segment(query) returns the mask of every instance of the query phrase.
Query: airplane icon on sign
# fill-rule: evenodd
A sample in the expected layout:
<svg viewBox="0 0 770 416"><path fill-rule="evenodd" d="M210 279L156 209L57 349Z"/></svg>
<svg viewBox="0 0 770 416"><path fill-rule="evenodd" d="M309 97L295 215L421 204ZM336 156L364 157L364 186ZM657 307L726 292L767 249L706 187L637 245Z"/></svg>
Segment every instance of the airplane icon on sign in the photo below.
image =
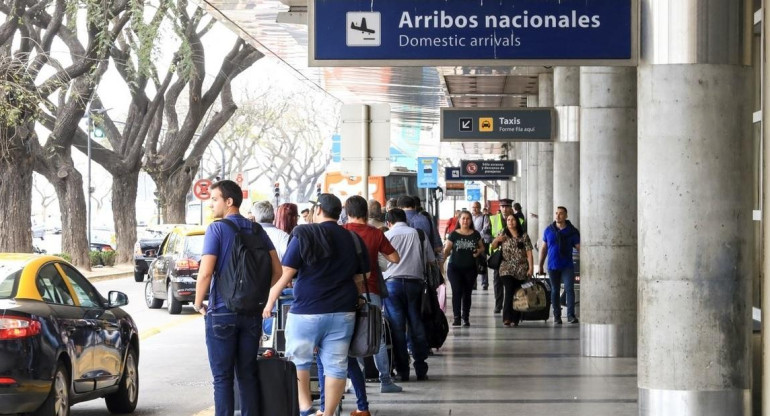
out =
<svg viewBox="0 0 770 416"><path fill-rule="evenodd" d="M351 29L356 30L357 30L363 33L374 34L376 30L370 29L367 27L366 18L362 18L361 23L360 25L357 25L353 22L351 22Z"/></svg>

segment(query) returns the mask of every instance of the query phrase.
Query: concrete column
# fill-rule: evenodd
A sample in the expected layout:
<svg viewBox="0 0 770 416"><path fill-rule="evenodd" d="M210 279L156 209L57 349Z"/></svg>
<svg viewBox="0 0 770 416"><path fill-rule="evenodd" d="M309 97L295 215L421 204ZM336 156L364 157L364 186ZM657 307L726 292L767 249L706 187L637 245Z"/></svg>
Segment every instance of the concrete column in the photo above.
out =
<svg viewBox="0 0 770 416"><path fill-rule="evenodd" d="M640 415L747 416L751 414L751 257L752 244L751 167L751 79L744 48L751 34L751 11L742 0L688 0L683 8L680 3L642 0L642 47L638 78L638 201L639 287L638 378Z"/></svg>
<svg viewBox="0 0 770 416"><path fill-rule="evenodd" d="M581 354L585 356L608 357L636 357L637 253L637 143L636 68L614 67L581 67L580 72L580 152L581 226Z"/></svg>
<svg viewBox="0 0 770 416"><path fill-rule="evenodd" d="M525 146L527 168L526 187L526 205L523 206L523 212L526 217L528 230L528 234L533 243L536 243L539 237L539 220L529 214L532 213L537 215L539 202L538 193L539 189L538 176L539 143L533 142L527 142ZM527 108L539 107L539 96L529 96L527 100ZM538 264L538 250L533 250L534 264Z"/></svg>
<svg viewBox="0 0 770 416"><path fill-rule="evenodd" d="M558 138L554 145L553 179L554 183L553 196L553 206L565 206L568 211L568 219L579 229L580 212L579 201L580 181L580 148L579 139L580 109L579 105L580 89L580 67L555 67L554 72L554 105L556 109L558 121Z"/></svg>
<svg viewBox="0 0 770 416"><path fill-rule="evenodd" d="M532 237L533 242L542 241L542 232L553 220L554 209L553 202L553 143L538 143L538 209L537 213L539 234ZM552 73L544 73L539 75L538 83L539 89L538 98L540 107L553 107L554 101L554 89L553 80L554 78Z"/></svg>

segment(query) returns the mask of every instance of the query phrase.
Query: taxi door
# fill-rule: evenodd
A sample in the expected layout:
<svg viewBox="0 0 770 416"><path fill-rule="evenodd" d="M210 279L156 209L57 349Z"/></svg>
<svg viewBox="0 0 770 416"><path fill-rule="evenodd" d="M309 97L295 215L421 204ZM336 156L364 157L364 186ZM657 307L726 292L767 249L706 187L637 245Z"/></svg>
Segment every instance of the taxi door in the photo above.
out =
<svg viewBox="0 0 770 416"><path fill-rule="evenodd" d="M76 393L85 393L93 390L95 386L93 372L95 347L99 342L94 322L86 316L86 310L80 307L68 285L54 263L50 263L43 266L38 272L36 279L36 285L43 301L47 303L53 314L52 318L57 322L59 332L72 363L72 378L73 388Z"/></svg>
<svg viewBox="0 0 770 416"><path fill-rule="evenodd" d="M94 331L94 339L93 366L90 374L95 383L96 389L112 386L119 382L121 374L122 362L127 346L120 333L120 326L118 320L112 312L106 308L106 303L99 293L87 279L71 266L63 264L58 264L66 278L79 304L85 311L84 316L92 324Z"/></svg>

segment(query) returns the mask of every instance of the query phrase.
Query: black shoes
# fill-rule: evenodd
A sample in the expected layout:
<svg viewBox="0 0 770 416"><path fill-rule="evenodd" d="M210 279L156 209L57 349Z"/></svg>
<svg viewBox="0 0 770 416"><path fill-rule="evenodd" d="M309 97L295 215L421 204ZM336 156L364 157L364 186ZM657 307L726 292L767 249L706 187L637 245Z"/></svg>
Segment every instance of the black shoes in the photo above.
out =
<svg viewBox="0 0 770 416"><path fill-rule="evenodd" d="M574 317L571 317L567 319L570 324L578 324L579 322L578 318Z"/></svg>
<svg viewBox="0 0 770 416"><path fill-rule="evenodd" d="M460 318L454 318L452 325L453 326L459 326L461 325L461 321Z"/></svg>
<svg viewBox="0 0 770 416"><path fill-rule="evenodd" d="M464 319L463 322L462 326L465 327L470 327L470 324L469 319Z"/></svg>
<svg viewBox="0 0 770 416"><path fill-rule="evenodd" d="M425 381L429 380L429 378L427 374L423 374L425 375L417 375L416 378L417 381Z"/></svg>
<svg viewBox="0 0 770 416"><path fill-rule="evenodd" d="M559 317L558 317L554 319L554 323L557 325L562 325L563 323L561 318Z"/></svg>
<svg viewBox="0 0 770 416"><path fill-rule="evenodd" d="M495 308L494 311L495 314L501 313L502 308Z"/></svg>

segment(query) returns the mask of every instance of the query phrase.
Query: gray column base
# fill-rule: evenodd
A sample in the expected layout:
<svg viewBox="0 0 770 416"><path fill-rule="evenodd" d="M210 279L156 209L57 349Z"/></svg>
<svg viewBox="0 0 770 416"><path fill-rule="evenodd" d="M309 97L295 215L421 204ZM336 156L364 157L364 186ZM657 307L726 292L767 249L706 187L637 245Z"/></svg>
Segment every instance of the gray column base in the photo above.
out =
<svg viewBox="0 0 770 416"><path fill-rule="evenodd" d="M639 388L639 416L666 416L670 415L685 416L750 416L751 410L751 394L749 389L738 390L694 391L650 389Z"/></svg>
<svg viewBox="0 0 770 416"><path fill-rule="evenodd" d="M602 324L580 323L581 355L591 357L637 357L637 328L635 324Z"/></svg>

